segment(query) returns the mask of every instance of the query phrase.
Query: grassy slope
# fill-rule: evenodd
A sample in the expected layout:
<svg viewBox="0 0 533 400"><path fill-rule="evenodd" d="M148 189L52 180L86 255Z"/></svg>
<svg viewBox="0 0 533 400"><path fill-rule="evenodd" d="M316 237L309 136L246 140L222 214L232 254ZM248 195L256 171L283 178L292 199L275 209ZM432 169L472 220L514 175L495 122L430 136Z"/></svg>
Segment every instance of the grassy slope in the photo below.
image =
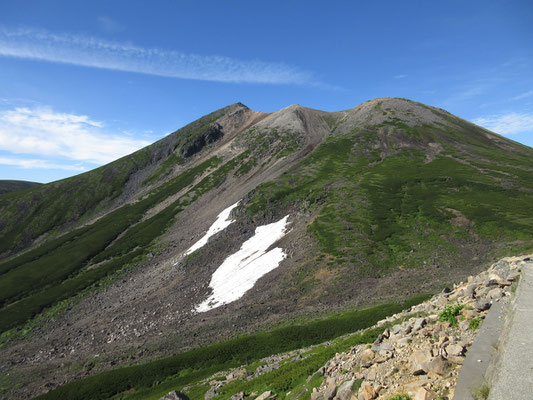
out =
<svg viewBox="0 0 533 400"><path fill-rule="evenodd" d="M268 212L279 207L298 207L302 212L310 211L318 215L308 229L310 234L318 240L322 253L316 257L314 264L344 268L343 280L347 274L380 276L386 271L398 266L417 267L437 256L458 257L459 245L465 241L505 244L508 249L514 241L521 240L524 246L532 248L533 220L530 210L533 199L533 150L523 147L514 152L504 151L469 126L410 128L396 121L367 129L355 129L347 134L333 134L309 156L280 178L259 186L248 204L248 214L255 215ZM426 159L425 150L429 141L441 143L445 150L430 160ZM376 133L381 127L393 132L387 139L388 149L385 153ZM468 221L466 225L457 224L454 212L461 212ZM413 143L407 148L401 145L406 142Z"/></svg>
<svg viewBox="0 0 533 400"><path fill-rule="evenodd" d="M208 191L219 186L232 171L239 168L247 156L246 152L215 168L223 162L220 158L214 157L184 172L153 191L141 201L119 208L91 225L74 231L43 246L0 264L0 304L5 305L0 311L0 333L25 322L48 307L75 294L149 251L149 245L165 232L166 228L172 223L176 214L189 204ZM139 222L146 211L168 197L192 184L196 178L209 169L215 169L193 186L184 195L150 218ZM86 267L99 262L105 262L92 270Z"/></svg>
<svg viewBox="0 0 533 400"><path fill-rule="evenodd" d="M150 245L160 236L173 221L176 214L204 193L220 185L231 170L241 167L246 153L231 160L214 170L224 161L217 157L213 157L194 167L187 168L179 175L158 186L140 201L120 207L91 224L50 240L31 250L0 262L0 332L4 332L25 322L45 309L65 300L147 253ZM165 161L145 180L145 184L152 183L168 173L176 160L179 165L185 160L176 154L184 150L216 120L236 106L225 108L203 117L153 145L96 170L40 188L30 189L21 193L9 193L0 197L0 218L9 228L2 231L7 240L0 242L0 253L19 240L21 235L35 235L59 229L65 223L83 219L121 193L122 187L130 175L147 164L153 158L169 151ZM140 222L145 212L170 196L189 186L206 171L211 172L187 192L183 199L179 199L148 219ZM22 219L19 224L6 223L12 217ZM95 269L86 268L97 263L102 263ZM18 218L18 212L22 212L23 217ZM81 210L78 203L84 203Z"/></svg>
<svg viewBox="0 0 533 400"><path fill-rule="evenodd" d="M131 174L150 163L150 153L149 149L144 149L110 164L72 178L37 187L21 192L14 192L5 194L0 197L0 226L2 226L0 240L0 254L15 249L21 249L28 246L36 238L42 235L56 232L60 228L73 222L85 219L101 210L122 193L122 189Z"/></svg>
<svg viewBox="0 0 533 400"><path fill-rule="evenodd" d="M41 185L41 183L31 182L27 181L5 180L0 180L0 195L5 193L22 190L32 187Z"/></svg>
<svg viewBox="0 0 533 400"><path fill-rule="evenodd" d="M147 147L99 168L77 176L48 184L36 186L26 190L0 194L0 256L12 254L31 245L35 239L42 235L55 236L101 212L105 212L122 193L124 188L130 177L150 167L154 172L143 181L144 186L154 183L171 171L175 164L181 164L186 160L178 155L207 130L212 123L240 105L232 105L216 111L201 118L171 134L163 139Z"/></svg>
<svg viewBox="0 0 533 400"><path fill-rule="evenodd" d="M267 356L320 343L350 332L369 327L384 318L425 300L428 296L420 296L400 303L386 304L359 311L354 311L301 325L295 325L244 336L225 342L214 344L166 358L144 364L121 368L101 373L91 377L70 383L39 397L43 399L105 399L122 393L127 399L129 394L134 398L157 398L167 392L196 382L218 371L252 362ZM276 390L287 390L314 371L330 357L331 348L325 352L290 371L285 370L270 381L264 383L262 377L261 385L266 385ZM381 332L373 331L360 340L372 341ZM220 398L230 397L230 388Z"/></svg>

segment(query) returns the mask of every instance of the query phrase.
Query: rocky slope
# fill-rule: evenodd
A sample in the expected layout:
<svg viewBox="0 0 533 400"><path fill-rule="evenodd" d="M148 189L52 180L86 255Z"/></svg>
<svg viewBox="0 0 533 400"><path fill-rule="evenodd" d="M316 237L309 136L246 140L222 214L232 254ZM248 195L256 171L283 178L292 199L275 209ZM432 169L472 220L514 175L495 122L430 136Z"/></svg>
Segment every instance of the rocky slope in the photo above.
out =
<svg viewBox="0 0 533 400"><path fill-rule="evenodd" d="M331 347L331 342L268 357L259 361L259 366L255 368L245 365L231 370L219 372L196 385L204 387L205 400L229 397L233 400L287 398L310 398L314 400L357 400L389 399L397 395L407 395L416 400L452 399L458 376L467 353L485 317L495 302L509 302L521 273L521 265L532 256L506 257L483 272L445 290L425 302L380 321L369 330L382 328L382 332L373 343L354 346L330 359L316 372L308 377L303 385L298 386L286 393L277 393L271 389L264 392L240 392L233 394L224 388L239 381L253 382L259 377L277 370L283 365L302 362L318 347ZM173 391L161 399L177 399L184 395ZM182 388L184 394L192 393L195 387L189 386ZM343 338L360 333L355 332Z"/></svg>
<svg viewBox="0 0 533 400"><path fill-rule="evenodd" d="M406 319L401 323L387 328L371 347L359 346L339 355L327 363L321 371L325 378L323 384L312 393L311 399L348 399L355 395L351 390L356 379L362 381L357 394L358 399L386 399L396 394L407 393L416 400L439 399L452 399L458 375L466 355L483 320L494 302L508 301L512 294L512 285L520 276L520 266L524 259L529 260L530 256L505 258L494 264L486 271L476 276L470 276L466 282L462 282L434 297L429 301L380 322L378 326L400 319Z"/></svg>
<svg viewBox="0 0 533 400"><path fill-rule="evenodd" d="M96 170L69 179L0 196L0 304L1 356L0 374L9 375L5 386L19 397L42 393L66 382L123 365L158 358L212 342L328 312L410 297L466 278L500 255L532 249L533 150L487 131L439 109L403 99L382 98L339 112L329 113L294 105L267 115L238 103L207 115L146 148ZM234 256L257 232L287 217L285 233L264 252L280 249L282 261L258 280L236 301L199 313L197 307L213 294L212 276L224 262ZM185 254L210 228L222 211L239 202L229 216L232 222L192 254Z"/></svg>

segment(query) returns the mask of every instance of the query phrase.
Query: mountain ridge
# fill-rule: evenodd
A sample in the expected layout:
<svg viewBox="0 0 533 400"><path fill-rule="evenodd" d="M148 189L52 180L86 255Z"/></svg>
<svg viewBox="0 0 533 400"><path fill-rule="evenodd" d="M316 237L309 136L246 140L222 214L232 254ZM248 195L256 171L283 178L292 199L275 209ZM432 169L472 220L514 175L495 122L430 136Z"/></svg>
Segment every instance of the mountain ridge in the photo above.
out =
<svg viewBox="0 0 533 400"><path fill-rule="evenodd" d="M54 386L81 375L72 366L85 364L97 354L107 354L105 361L99 362L98 371L133 361L126 354L152 359L226 338L329 312L402 299L430 291L479 271L487 262L506 253L533 250L532 219L528 211L533 198L533 150L432 107L403 99L379 98L345 111L328 112L292 105L272 113L262 113L237 103L208 114L153 144L94 171L27 191L0 196L0 226L5 239L0 266L2 357L11 361L10 371L38 370L42 378L23 390L26 395L45 392L44 379ZM262 227L287 217L290 230L272 246L283 250L286 257L238 300L201 314L192 311L214 291L209 282L215 270ZM230 216L233 222L193 253L183 256L205 233L223 210L240 201Z"/></svg>

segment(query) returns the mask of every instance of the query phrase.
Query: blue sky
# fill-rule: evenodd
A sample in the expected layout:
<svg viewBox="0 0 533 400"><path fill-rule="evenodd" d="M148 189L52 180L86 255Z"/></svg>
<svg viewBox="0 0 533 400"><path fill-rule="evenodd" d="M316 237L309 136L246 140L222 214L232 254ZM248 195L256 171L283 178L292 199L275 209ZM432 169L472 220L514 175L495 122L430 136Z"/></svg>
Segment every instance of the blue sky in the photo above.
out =
<svg viewBox="0 0 533 400"><path fill-rule="evenodd" d="M0 5L0 178L49 182L89 170L145 146L205 114L238 101L258 111L274 111L294 103L329 111L348 109L374 97L402 97L437 106L533 148L533 6L530 1L406 1L359 2L349 1L191 1L29 1L1 0Z"/></svg>

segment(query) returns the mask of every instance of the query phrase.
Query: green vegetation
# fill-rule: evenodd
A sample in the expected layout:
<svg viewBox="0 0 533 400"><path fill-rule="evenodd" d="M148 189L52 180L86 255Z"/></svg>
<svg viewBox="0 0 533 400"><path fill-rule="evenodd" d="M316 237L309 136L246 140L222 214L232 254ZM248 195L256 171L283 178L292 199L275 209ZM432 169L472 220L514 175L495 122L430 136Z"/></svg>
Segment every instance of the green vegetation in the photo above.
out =
<svg viewBox="0 0 533 400"><path fill-rule="evenodd" d="M359 311L350 312L325 319L311 322L304 325L296 325L279 328L268 332L262 332L211 345L145 364L111 370L94 376L67 384L40 397L44 399L104 399L134 389L133 396L137 393L143 397L152 391L163 392L181 387L206 377L218 371L253 362L269 355L317 344L344 334L366 328L387 316L425 300L429 296L419 296L400 303L386 304ZM326 346L318 353L297 363L286 363L278 370L265 374L250 382L254 385L270 382L275 390L286 390L302 382L320 366L340 349L339 346ZM359 343L370 343L382 332L383 328L379 328L357 335L343 342L343 348ZM159 381L162 386L153 386Z"/></svg>
<svg viewBox="0 0 533 400"><path fill-rule="evenodd" d="M361 386L363 382L363 379L358 379L356 380L355 380L352 386L352 389L353 393L357 393Z"/></svg>
<svg viewBox="0 0 533 400"><path fill-rule="evenodd" d="M472 395L475 400L487 400L489 396L490 392L490 389L487 384L485 384L478 387L474 388Z"/></svg>
<svg viewBox="0 0 533 400"><path fill-rule="evenodd" d="M480 325L481 325L482 319L479 317L475 318L474 318L469 321L469 329L473 330L474 331L478 329L479 329Z"/></svg>
<svg viewBox="0 0 533 400"><path fill-rule="evenodd" d="M141 201L121 207L92 224L74 231L20 256L6 261L0 265L1 276L0 283L0 304L6 305L0 311L0 333L24 322L48 307L75 294L142 254L149 244L163 233L183 206L219 184L224 180L228 172L240 162L241 158L237 157L213 172L192 188L189 197L183 201L179 199L158 213L142 222L138 222L148 210L169 196L174 194L192 184L196 178L222 162L221 158L213 157L195 167L191 168L154 190ZM96 268L84 271L87 265L107 261Z"/></svg>
<svg viewBox="0 0 533 400"><path fill-rule="evenodd" d="M376 129L355 129L350 133L334 134L285 174L273 181L262 184L255 191L247 207L248 215L259 215L294 207L319 215L307 229L317 241L324 256L321 264L327 267L342 266L344 274L380 276L387 270L401 265L405 267L420 267L439 255L441 262L455 257L460 250L458 244L467 241L495 241L507 243L522 241L524 248L532 249L533 217L529 211L533 200L533 159L517 152L499 161L501 149L469 126L460 126L456 128L427 126L410 127L394 118L382 124L394 133L387 140L388 153L383 152ZM428 141L440 143L445 150L437 156L427 159ZM452 145L453 140L470 143L476 153L475 157ZM302 284L310 284L308 277L303 277Z"/></svg>
<svg viewBox="0 0 533 400"><path fill-rule="evenodd" d="M278 158L282 158L295 152L300 149L302 140L299 134L293 131L275 128L269 129L260 129L253 127L245 131L239 136L237 143L246 148L253 154L254 159L265 156L270 156Z"/></svg>
<svg viewBox="0 0 533 400"><path fill-rule="evenodd" d="M464 306L460 304L448 304L444 309L438 316L438 320L442 322L448 322L453 326L457 326L458 322L457 317L461 314L461 310L462 310Z"/></svg>
<svg viewBox="0 0 533 400"><path fill-rule="evenodd" d="M309 357L301 361L288 363L273 371L262 375L250 381L235 381L219 389L219 395L214 398L218 399L227 399L237 392L243 392L247 393L271 390L279 395L284 395L290 392L304 384L307 377L311 375L339 352L345 351L356 345L373 342L383 330L383 328L374 328L359 334L353 335L346 339L339 340L328 346L321 346L312 352Z"/></svg>
<svg viewBox="0 0 533 400"><path fill-rule="evenodd" d="M41 185L40 183L24 181L8 180L0 180L0 195L5 193L22 190L27 189L34 186L38 186Z"/></svg>
<svg viewBox="0 0 533 400"><path fill-rule="evenodd" d="M237 177L241 176L246 174L257 165L257 161L256 158L251 157L251 158L242 163L240 167L235 171L234 175Z"/></svg>
<svg viewBox="0 0 533 400"><path fill-rule="evenodd" d="M169 172L176 164L181 165L185 163L185 159L173 152L154 172L154 173L147 178L142 184L149 184L155 182L162 176Z"/></svg>
<svg viewBox="0 0 533 400"><path fill-rule="evenodd" d="M142 254L142 250L138 250L119 258L114 259L95 268L84 271L73 277L65 280L58 284L50 287L24 298L8 307L4 308L0 311L1 320L0 325L0 331L3 332L8 329L23 323L32 317L38 314L44 309L60 301L75 295L82 290L133 261Z"/></svg>
<svg viewBox="0 0 533 400"><path fill-rule="evenodd" d="M0 226L4 227L0 232L0 255L5 255L9 251L22 249L31 244L33 240L43 235L54 236L75 224L85 221L110 207L115 199L121 195L126 184L132 175L153 163L163 160L157 169L143 184L155 182L175 164L183 162L182 152L197 141L212 125L219 118L236 107L233 105L216 111L197 120L173 133L167 137L149 146L97 169L66 179L48 184L34 187L26 190L0 194Z"/></svg>
<svg viewBox="0 0 533 400"><path fill-rule="evenodd" d="M407 394L403 393L404 394L397 394L390 397L389 396L387 400L412 400L412 397Z"/></svg>
<svg viewBox="0 0 533 400"><path fill-rule="evenodd" d="M15 247L21 248L32 239L49 232L56 232L59 227L72 222L85 219L107 206L122 193L123 187L131 174L148 164L150 160L150 151L146 148L107 165L94 170L71 178L45 185L34 187L24 191L8 193L0 196L0 215L7 228L0 231L0 254Z"/></svg>

